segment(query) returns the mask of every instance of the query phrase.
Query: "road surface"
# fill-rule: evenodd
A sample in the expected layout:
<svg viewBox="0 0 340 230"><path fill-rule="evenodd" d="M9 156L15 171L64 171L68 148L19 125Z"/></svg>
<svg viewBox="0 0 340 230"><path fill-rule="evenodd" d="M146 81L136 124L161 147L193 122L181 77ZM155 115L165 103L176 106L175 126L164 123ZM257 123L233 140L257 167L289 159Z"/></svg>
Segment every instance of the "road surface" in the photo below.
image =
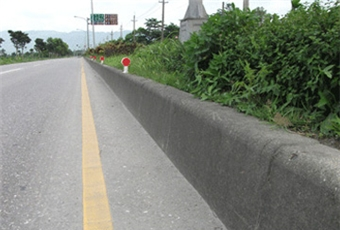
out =
<svg viewBox="0 0 340 230"><path fill-rule="evenodd" d="M0 66L0 125L1 129L0 176L0 229L7 230L39 230L66 229L71 230L90 229L141 230L165 230L169 229L184 230L222 230L226 229L195 190L184 178L152 139L128 111L117 97L93 70L87 64L82 58L69 58L11 65Z"/></svg>

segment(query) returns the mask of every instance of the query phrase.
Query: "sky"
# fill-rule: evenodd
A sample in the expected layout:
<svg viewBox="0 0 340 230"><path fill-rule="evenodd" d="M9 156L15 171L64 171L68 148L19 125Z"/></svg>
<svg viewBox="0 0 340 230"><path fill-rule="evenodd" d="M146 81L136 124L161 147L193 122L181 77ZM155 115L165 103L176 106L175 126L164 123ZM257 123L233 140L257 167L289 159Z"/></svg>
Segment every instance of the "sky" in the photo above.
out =
<svg viewBox="0 0 340 230"><path fill-rule="evenodd" d="M38 30L52 30L60 32L69 32L79 30L86 30L86 20L73 17L78 16L83 18L90 17L91 11L91 0L52 0L48 1L36 0L0 0L0 31L15 30L25 31ZM133 21L134 14L136 18L136 28L143 27L146 19L153 18L161 20L162 16L162 7L161 0L92 0L93 4L93 13L112 14L118 14L118 26L107 26L101 25L95 26L95 31L102 32L120 31L121 25L124 30L133 30ZM180 20L184 18L189 2L188 0L166 0L165 9L165 24L173 23L179 26ZM268 13L276 13L280 15L286 14L291 9L290 0L249 0L251 9L258 7L264 7ZM234 2L237 7L242 8L243 0L202 0L208 14L216 13L222 6L222 2L229 3Z"/></svg>

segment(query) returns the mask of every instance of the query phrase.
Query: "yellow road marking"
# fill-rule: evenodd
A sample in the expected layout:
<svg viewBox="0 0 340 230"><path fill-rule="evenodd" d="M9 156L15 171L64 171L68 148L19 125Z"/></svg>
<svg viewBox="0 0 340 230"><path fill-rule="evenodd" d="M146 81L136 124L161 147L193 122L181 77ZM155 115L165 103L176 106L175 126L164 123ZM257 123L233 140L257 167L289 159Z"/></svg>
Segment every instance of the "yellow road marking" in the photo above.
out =
<svg viewBox="0 0 340 230"><path fill-rule="evenodd" d="M111 217L109 204L107 196L106 189L99 152L99 148L92 111L89 96L83 64L82 65L82 155L83 185L83 230L113 230L113 226Z"/></svg>

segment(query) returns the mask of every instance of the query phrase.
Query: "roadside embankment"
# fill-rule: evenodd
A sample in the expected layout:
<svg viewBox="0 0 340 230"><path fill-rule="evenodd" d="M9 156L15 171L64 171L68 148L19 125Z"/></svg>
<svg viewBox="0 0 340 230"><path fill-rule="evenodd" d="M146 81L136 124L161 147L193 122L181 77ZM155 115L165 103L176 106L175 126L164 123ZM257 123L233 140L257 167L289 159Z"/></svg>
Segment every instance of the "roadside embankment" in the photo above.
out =
<svg viewBox="0 0 340 230"><path fill-rule="evenodd" d="M223 107L211 102L203 102L196 99L191 95L168 86L162 85L147 79L123 73L119 70L88 61L91 66L107 83L130 111L157 143L181 172L202 196L229 230L340 230L340 151L320 144L315 140L289 133L254 118L243 115L228 107Z"/></svg>

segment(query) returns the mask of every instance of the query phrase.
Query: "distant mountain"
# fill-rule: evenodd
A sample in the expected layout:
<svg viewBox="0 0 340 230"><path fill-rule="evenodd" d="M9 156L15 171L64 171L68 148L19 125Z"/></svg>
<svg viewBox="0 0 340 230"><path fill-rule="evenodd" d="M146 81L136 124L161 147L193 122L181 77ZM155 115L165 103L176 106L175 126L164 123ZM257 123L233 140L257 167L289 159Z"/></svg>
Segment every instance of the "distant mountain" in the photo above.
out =
<svg viewBox="0 0 340 230"><path fill-rule="evenodd" d="M31 49L34 49L35 41L38 38L44 39L45 42L49 37L62 39L64 42L68 44L70 50L79 50L84 49L84 45L88 44L87 43L86 36L86 31L73 31L68 33L64 32L50 31L22 31L26 33L31 38L31 42L27 46L26 53ZM120 36L120 32L113 32L113 34L110 32L95 32L95 39L96 45L100 44L112 39L117 40ZM11 54L16 51L10 39L10 37L7 31L0 31L0 37L5 40L1 45L1 49L5 49L7 54ZM91 49L93 47L93 43L92 32L90 32L90 36L89 41ZM132 31L123 31L123 38L125 36Z"/></svg>

